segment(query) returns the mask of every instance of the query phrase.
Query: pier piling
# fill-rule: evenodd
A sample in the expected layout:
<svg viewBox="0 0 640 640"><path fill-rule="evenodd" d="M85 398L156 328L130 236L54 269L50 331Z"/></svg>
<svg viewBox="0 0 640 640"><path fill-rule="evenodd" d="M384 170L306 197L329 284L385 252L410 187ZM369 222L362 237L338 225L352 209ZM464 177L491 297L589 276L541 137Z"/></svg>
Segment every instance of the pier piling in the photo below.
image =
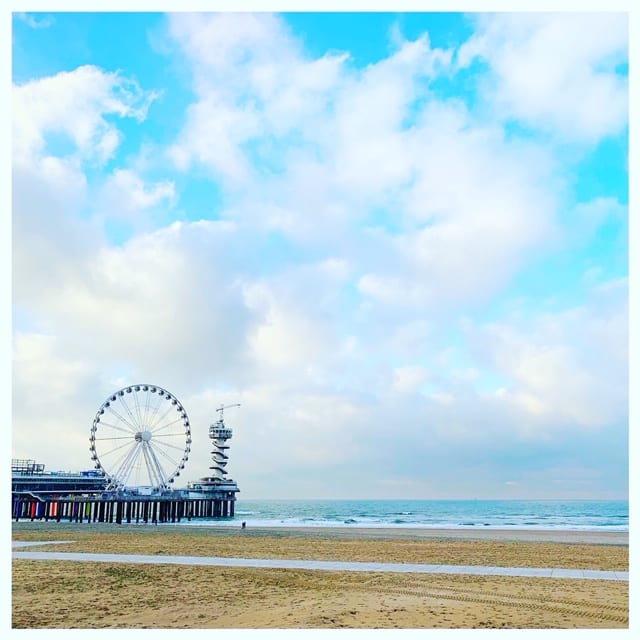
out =
<svg viewBox="0 0 640 640"><path fill-rule="evenodd" d="M12 517L16 522L22 519L53 521L113 523L119 524L126 523L179 523L184 519L213 519L234 517L235 498L154 496L147 497L133 496L90 496L40 497L33 495L13 494L12 499Z"/></svg>

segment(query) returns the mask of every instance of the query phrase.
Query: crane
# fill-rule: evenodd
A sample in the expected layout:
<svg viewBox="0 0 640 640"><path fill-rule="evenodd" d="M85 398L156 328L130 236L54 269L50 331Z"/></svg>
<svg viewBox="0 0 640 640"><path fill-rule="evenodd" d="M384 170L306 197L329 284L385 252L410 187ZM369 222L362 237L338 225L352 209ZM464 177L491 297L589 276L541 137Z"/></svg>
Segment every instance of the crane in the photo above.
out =
<svg viewBox="0 0 640 640"><path fill-rule="evenodd" d="M223 412L225 408L229 408L242 406L238 402L237 404L233 404L227 405L221 404L219 408L215 410L221 412L220 415L220 422L224 421L223 420Z"/></svg>

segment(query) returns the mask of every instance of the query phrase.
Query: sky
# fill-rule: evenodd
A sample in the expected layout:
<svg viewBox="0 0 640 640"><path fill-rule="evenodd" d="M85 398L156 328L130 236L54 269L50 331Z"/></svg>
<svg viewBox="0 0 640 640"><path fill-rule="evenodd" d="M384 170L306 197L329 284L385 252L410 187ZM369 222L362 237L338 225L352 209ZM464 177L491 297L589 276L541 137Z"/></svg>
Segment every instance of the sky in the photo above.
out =
<svg viewBox="0 0 640 640"><path fill-rule="evenodd" d="M174 393L188 412L194 442L181 480L198 480L212 463L207 430L221 404L241 404L224 415L233 432L228 469L245 498L626 498L628 494L628 256L628 17L624 13L296 12L120 13L14 12L11 22L12 133L11 162L12 457L37 459L49 470L90 470L89 434L96 411L113 392L134 383L153 383Z"/></svg>

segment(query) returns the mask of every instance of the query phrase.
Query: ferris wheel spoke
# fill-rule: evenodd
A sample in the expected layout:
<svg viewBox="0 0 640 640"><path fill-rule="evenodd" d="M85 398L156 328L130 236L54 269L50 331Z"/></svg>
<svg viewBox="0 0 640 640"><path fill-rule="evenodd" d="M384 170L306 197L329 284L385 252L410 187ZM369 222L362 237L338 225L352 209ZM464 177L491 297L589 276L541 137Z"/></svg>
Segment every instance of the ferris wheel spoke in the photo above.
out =
<svg viewBox="0 0 640 640"><path fill-rule="evenodd" d="M155 436L158 432L163 430L175 424L183 421L183 420L182 416L178 418L161 426L154 428L152 432Z"/></svg>
<svg viewBox="0 0 640 640"><path fill-rule="evenodd" d="M117 458L110 463L107 464L108 469L104 470L110 475L111 481L117 484L121 484L121 479L119 474L119 470L121 469L125 462L132 454L132 452L135 448L135 446L130 448L125 452L120 454ZM110 453L114 453L115 450L110 452Z"/></svg>
<svg viewBox="0 0 640 640"><path fill-rule="evenodd" d="M133 436L129 435L127 436L107 436L99 438L93 438L94 441L102 441L119 440L124 439L132 441L132 437Z"/></svg>
<svg viewBox="0 0 640 640"><path fill-rule="evenodd" d="M168 442L157 442L156 440L156 447L160 446L167 447L183 452L184 452L184 447L175 445Z"/></svg>
<svg viewBox="0 0 640 640"><path fill-rule="evenodd" d="M145 452L147 454L150 461L149 468L154 469L157 476L161 483L162 484L166 484L167 479L165 475L164 470L157 458L154 449L146 443Z"/></svg>
<svg viewBox="0 0 640 640"><path fill-rule="evenodd" d="M137 428L141 421L137 420L128 404L124 398L124 395L118 395L120 402L128 415L135 430L139 430Z"/></svg>
<svg viewBox="0 0 640 640"><path fill-rule="evenodd" d="M143 423L142 419L142 415L139 402L138 394L139 393L134 391L133 395L135 412L138 418L138 424L142 425Z"/></svg>
<svg viewBox="0 0 640 640"><path fill-rule="evenodd" d="M144 419L144 423L148 428L149 422L149 416L151 396L152 395L150 391L147 391L145 396Z"/></svg>
<svg viewBox="0 0 640 640"><path fill-rule="evenodd" d="M112 469L117 466L119 467L122 463L131 453L136 447L137 443L135 441L131 443L126 443L118 446L106 451L102 454L104 459L105 458L123 449L127 449L123 453L119 454L117 460L112 460L108 463Z"/></svg>
<svg viewBox="0 0 640 640"><path fill-rule="evenodd" d="M169 463L175 467L177 467L181 464L183 460L182 456L176 459L172 453L170 456L170 452L156 446L153 450L160 456Z"/></svg>
<svg viewBox="0 0 640 640"><path fill-rule="evenodd" d="M147 447L147 443L142 443L142 455L144 462L148 478L151 483L157 486L158 484L158 479L155 470L152 465Z"/></svg>
<svg viewBox="0 0 640 640"><path fill-rule="evenodd" d="M135 420L129 420L123 416L113 407L112 403L107 409L112 412L112 413L118 420L121 423L128 426L131 430L135 432L137 430L137 426Z"/></svg>
<svg viewBox="0 0 640 640"><path fill-rule="evenodd" d="M173 465L179 466L180 462L181 461L176 460L170 456L169 455L168 453L157 447L156 448L152 450L155 454L156 449L158 454L160 454Z"/></svg>
<svg viewBox="0 0 640 640"><path fill-rule="evenodd" d="M138 430L135 424L133 424L126 419L115 410L111 404L108 408L121 422L129 426L134 433Z"/></svg>
<svg viewBox="0 0 640 640"><path fill-rule="evenodd" d="M141 448L140 443L136 443L136 445L125 458L117 472L114 474L118 479L121 484L126 485L128 479L130 475L136 460L140 454L140 450Z"/></svg>
<svg viewBox="0 0 640 640"><path fill-rule="evenodd" d="M150 416L149 416L147 424L148 428L150 429L154 422L160 407L162 399L163 398L159 397L156 399L158 400L154 405L153 410Z"/></svg>
<svg viewBox="0 0 640 640"><path fill-rule="evenodd" d="M172 411L173 407L170 402L169 406L159 419L152 421L149 425L149 430L153 431L157 423L162 423L164 420L169 414Z"/></svg>
<svg viewBox="0 0 640 640"><path fill-rule="evenodd" d="M168 442L161 442L155 439L154 438L152 448L169 459L174 463L177 461L169 457L170 449L174 449L184 453L184 449Z"/></svg>
<svg viewBox="0 0 640 640"><path fill-rule="evenodd" d="M125 433L132 434L132 432L130 429L126 429L117 425L115 425L101 421L98 424L101 426L105 426Z"/></svg>
<svg viewBox="0 0 640 640"><path fill-rule="evenodd" d="M135 442L131 443L131 442L117 446L110 450L103 453L102 454L103 458L109 455L126 447L131 447L135 446Z"/></svg>
<svg viewBox="0 0 640 640"><path fill-rule="evenodd" d="M146 418L146 408L148 401L148 392L143 395L145 396L140 398L141 404L140 403L141 423L146 426L147 425ZM141 403L144 402L144 405Z"/></svg>

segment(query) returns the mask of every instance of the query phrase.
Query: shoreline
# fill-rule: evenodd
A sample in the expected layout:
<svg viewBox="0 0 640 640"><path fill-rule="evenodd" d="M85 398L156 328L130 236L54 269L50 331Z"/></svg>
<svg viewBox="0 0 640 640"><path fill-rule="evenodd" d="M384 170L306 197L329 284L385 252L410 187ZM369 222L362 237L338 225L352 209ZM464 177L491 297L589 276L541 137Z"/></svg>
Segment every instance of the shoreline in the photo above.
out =
<svg viewBox="0 0 640 640"><path fill-rule="evenodd" d="M426 539L485 540L533 542L563 542L577 544L596 544L629 545L629 531L607 531L548 529L544 530L484 528L472 529L453 528L391 527L338 527L322 526L318 527L306 526L302 527L290 526L283 527L260 525L248 525L243 534L254 531L277 536L285 536L289 533L298 536L342 538L382 539L397 538ZM228 526L204 525L189 525L189 527L203 527L223 533L232 528ZM173 530L181 525L165 524L164 526Z"/></svg>
<svg viewBox="0 0 640 640"><path fill-rule="evenodd" d="M25 531L91 531L115 533L119 531L131 533L138 531L173 534L197 534L213 533L218 535L269 536L281 538L292 537L330 538L337 539L359 539L470 540L532 542L554 542L572 544L585 544L629 546L629 531L602 531L567 529L547 529L543 530L494 528L470 529L455 528L389 527L332 527L328 526L312 527L252 525L248 523L245 529L227 524L204 523L165 523L157 525L144 524L69 523L65 522L21 521L12 523L12 532Z"/></svg>

